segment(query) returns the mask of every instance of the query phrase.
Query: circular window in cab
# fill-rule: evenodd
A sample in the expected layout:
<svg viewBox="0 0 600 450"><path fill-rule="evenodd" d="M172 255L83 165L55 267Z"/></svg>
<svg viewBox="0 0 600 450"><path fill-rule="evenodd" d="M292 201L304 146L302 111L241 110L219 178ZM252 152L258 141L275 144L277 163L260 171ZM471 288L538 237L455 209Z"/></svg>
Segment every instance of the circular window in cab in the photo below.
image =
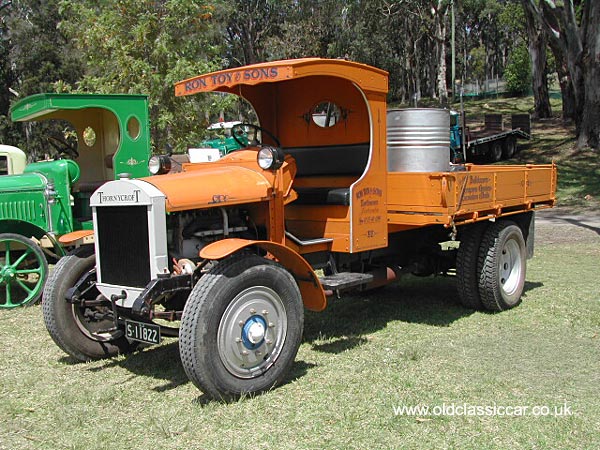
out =
<svg viewBox="0 0 600 450"><path fill-rule="evenodd" d="M320 103L313 108L312 115L312 119L314 123L318 126L322 128L327 128L335 126L342 118L342 112L340 107L336 104L332 102L327 101Z"/></svg>

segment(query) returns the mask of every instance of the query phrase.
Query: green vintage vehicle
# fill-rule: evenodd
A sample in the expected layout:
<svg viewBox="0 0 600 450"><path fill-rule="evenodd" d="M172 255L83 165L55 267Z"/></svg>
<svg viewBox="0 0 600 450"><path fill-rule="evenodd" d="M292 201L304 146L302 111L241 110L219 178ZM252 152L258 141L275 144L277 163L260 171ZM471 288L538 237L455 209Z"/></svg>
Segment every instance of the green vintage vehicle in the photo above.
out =
<svg viewBox="0 0 600 450"><path fill-rule="evenodd" d="M149 175L150 142L147 97L142 95L51 94L39 94L22 99L11 108L11 120L19 121L65 120L71 124L77 135L77 145L71 145L66 140L54 137L48 137L48 154L59 155L55 158L28 164L22 174L0 176L0 308L10 308L34 303L40 298L48 272L48 262L53 263L70 248L93 242L93 238L85 230L92 230L92 214L89 204L90 195L106 181L127 177L135 178ZM70 240L59 242L60 237L70 232ZM81 230L80 238L72 233Z"/></svg>
<svg viewBox="0 0 600 450"><path fill-rule="evenodd" d="M210 125L207 129L207 131L211 137L201 142L200 147L211 148L218 149L221 157L233 151L245 148L248 144L248 135L241 121L230 121L228 122L217 122Z"/></svg>

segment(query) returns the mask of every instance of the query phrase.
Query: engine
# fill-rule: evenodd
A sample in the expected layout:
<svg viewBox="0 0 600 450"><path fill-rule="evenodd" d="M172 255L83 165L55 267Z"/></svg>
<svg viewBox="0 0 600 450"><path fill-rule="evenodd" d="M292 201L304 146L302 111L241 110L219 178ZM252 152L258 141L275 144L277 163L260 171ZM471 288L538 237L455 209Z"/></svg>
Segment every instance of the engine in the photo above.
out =
<svg viewBox="0 0 600 450"><path fill-rule="evenodd" d="M222 207L202 210L188 211L170 214L167 223L168 252L171 262L186 259L193 261L198 260L199 251L205 246L217 240L229 237L234 237L246 239L257 239L259 231L246 211L239 208L226 208Z"/></svg>

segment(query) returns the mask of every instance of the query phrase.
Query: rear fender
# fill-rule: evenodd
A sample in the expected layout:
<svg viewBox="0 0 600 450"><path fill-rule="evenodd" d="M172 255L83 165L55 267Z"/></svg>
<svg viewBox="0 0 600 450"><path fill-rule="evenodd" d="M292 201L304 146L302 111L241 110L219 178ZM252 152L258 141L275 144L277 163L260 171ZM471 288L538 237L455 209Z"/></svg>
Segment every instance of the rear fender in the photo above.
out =
<svg viewBox="0 0 600 450"><path fill-rule="evenodd" d="M219 260L236 253L248 247L257 247L269 253L294 276L298 284L303 300L304 305L307 309L318 312L324 310L327 304L326 297L317 276L308 262L298 254L290 249L282 245L268 241L258 241L233 238L216 241L206 246L200 252L200 257L211 260Z"/></svg>

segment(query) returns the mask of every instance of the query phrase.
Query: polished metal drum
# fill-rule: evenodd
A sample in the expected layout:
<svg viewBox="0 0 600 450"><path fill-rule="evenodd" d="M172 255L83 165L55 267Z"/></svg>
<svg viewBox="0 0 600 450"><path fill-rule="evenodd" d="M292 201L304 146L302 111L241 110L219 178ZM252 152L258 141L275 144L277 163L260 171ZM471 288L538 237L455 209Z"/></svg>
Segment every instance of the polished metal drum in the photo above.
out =
<svg viewBox="0 0 600 450"><path fill-rule="evenodd" d="M387 111L387 148L388 172L435 172L448 171L450 167L450 120L449 111L445 109L423 108L416 108L412 109L395 109Z"/></svg>

